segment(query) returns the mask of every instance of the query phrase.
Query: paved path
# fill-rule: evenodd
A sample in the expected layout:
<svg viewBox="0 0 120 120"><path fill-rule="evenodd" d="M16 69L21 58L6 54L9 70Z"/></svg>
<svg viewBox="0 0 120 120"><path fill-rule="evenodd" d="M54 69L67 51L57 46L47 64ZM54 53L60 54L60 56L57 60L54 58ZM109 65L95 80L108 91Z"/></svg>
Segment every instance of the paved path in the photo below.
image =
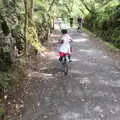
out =
<svg viewBox="0 0 120 120"><path fill-rule="evenodd" d="M29 79L33 79L34 82L28 87L25 97L25 111L23 120L120 120L120 70L118 66L116 66L117 61L114 61L111 57L106 54L108 53L100 47L98 42L91 37L86 33L78 33L72 30L70 33L74 40L73 47L73 62L69 65L70 71L68 76L64 76L61 70L61 67L59 63L56 59L56 53L50 51L53 59L50 64L43 67L29 74ZM60 35L56 33L53 38L57 39Z"/></svg>

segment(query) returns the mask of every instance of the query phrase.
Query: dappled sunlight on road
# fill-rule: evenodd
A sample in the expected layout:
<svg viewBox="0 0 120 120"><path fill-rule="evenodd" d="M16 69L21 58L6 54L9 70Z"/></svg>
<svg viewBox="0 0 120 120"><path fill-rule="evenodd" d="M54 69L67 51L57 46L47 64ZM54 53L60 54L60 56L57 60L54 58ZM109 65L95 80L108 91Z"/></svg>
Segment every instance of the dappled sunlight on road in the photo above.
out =
<svg viewBox="0 0 120 120"><path fill-rule="evenodd" d="M102 58L107 59L109 57L105 55L106 56L102 56Z"/></svg>
<svg viewBox="0 0 120 120"><path fill-rule="evenodd" d="M43 79L47 80L51 78L53 78L53 74L47 73L36 72L38 71L34 72L28 73L27 77L28 75L28 78L45 78Z"/></svg>
<svg viewBox="0 0 120 120"><path fill-rule="evenodd" d="M99 54L102 58L103 54L103 52L101 50L89 49L80 49L79 52L82 53L90 55L94 55L94 57L97 57ZM105 57L105 56L104 55L104 57Z"/></svg>
<svg viewBox="0 0 120 120"><path fill-rule="evenodd" d="M81 60L74 58L72 58L73 63L74 62L77 62Z"/></svg>
<svg viewBox="0 0 120 120"><path fill-rule="evenodd" d="M81 79L79 77L80 80L80 84L90 84L91 82L88 77L85 77Z"/></svg>
<svg viewBox="0 0 120 120"><path fill-rule="evenodd" d="M62 114L61 118L63 119L61 120L80 120L80 115L81 117L80 113L71 112L67 112L67 113Z"/></svg>
<svg viewBox="0 0 120 120"><path fill-rule="evenodd" d="M89 35L85 33L81 33L81 36L84 37L89 37Z"/></svg>
<svg viewBox="0 0 120 120"><path fill-rule="evenodd" d="M70 72L76 74L82 74L81 71L72 69L71 70Z"/></svg>
<svg viewBox="0 0 120 120"><path fill-rule="evenodd" d="M86 50L88 49L80 49L80 52L84 52L91 53L95 52L95 50L91 49Z"/></svg>
<svg viewBox="0 0 120 120"><path fill-rule="evenodd" d="M81 42L85 42L89 40L85 38L80 38L79 39L75 39L72 41L78 43Z"/></svg>

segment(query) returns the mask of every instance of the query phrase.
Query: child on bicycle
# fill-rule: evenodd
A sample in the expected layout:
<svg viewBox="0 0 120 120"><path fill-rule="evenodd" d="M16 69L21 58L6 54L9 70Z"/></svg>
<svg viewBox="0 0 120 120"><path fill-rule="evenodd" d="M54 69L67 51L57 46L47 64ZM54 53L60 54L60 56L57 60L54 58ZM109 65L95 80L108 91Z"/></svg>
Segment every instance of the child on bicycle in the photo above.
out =
<svg viewBox="0 0 120 120"><path fill-rule="evenodd" d="M70 63L71 61L72 63L71 59L71 55L72 49L70 44L72 41L72 39L68 33L67 35L67 29L63 29L61 30L62 34L62 35L59 41L60 45L59 50L59 55L60 55L59 59L60 63L63 59L63 57L67 55Z"/></svg>

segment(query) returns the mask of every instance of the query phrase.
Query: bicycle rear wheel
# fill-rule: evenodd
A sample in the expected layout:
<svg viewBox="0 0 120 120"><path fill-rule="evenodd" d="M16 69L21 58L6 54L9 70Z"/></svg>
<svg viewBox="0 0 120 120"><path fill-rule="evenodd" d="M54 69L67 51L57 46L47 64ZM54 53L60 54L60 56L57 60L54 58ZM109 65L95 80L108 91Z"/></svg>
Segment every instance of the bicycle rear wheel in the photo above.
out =
<svg viewBox="0 0 120 120"><path fill-rule="evenodd" d="M68 65L66 60L64 60L63 67L64 71L64 75L67 75L68 73Z"/></svg>
<svg viewBox="0 0 120 120"><path fill-rule="evenodd" d="M67 63L64 67L64 75L67 75L68 73L68 67Z"/></svg>

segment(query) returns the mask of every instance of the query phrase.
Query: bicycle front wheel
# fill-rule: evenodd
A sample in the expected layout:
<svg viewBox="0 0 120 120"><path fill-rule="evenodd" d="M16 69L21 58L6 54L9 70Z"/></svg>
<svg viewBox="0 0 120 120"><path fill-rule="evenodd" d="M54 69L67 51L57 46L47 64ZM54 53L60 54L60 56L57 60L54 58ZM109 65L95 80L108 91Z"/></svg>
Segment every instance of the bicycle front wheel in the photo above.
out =
<svg viewBox="0 0 120 120"><path fill-rule="evenodd" d="M68 73L68 64L65 62L63 66L64 68L64 75L67 75Z"/></svg>

